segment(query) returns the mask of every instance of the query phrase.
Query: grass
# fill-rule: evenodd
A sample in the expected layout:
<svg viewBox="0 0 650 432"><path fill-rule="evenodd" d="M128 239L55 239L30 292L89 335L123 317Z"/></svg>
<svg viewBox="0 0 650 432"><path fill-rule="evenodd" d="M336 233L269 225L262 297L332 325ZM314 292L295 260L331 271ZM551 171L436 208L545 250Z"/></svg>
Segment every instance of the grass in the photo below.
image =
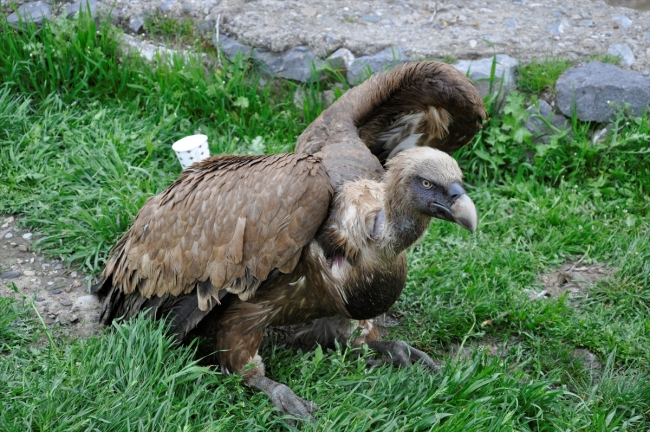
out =
<svg viewBox="0 0 650 432"><path fill-rule="evenodd" d="M535 58L529 63L519 66L519 72L518 87L523 91L529 93L536 93L549 92L554 93L554 86L556 81L563 72L578 63L567 58L558 56L549 56L541 60ZM593 61L599 61L616 65L620 65L620 57L607 54L597 54L583 60L584 62Z"/></svg>
<svg viewBox="0 0 650 432"><path fill-rule="evenodd" d="M404 318L391 333L434 355L445 366L439 374L430 374L418 366L408 370L383 367L372 369L345 350L296 353L276 345L263 348L268 374L321 406L314 423L299 424L299 430L401 430L641 431L650 428L650 295L649 166L647 158L650 129L648 116L633 119L618 115L604 142L591 143L591 126L573 120L573 136L556 135L546 144L533 145L524 127L526 95L513 92L500 115L492 108L490 122L471 145L455 154L466 174L467 186L481 216L479 233L471 237L450 223L433 222L426 238L409 253L409 279L404 293L393 309ZM119 50L117 30L82 18L75 22L62 21L18 33L0 21L0 83L0 214L17 213L26 216L19 221L43 233L35 246L89 272L99 272L110 249L148 197L166 187L181 171L169 147L175 139L197 130L208 134L213 153L290 151L297 135L319 113L319 83L307 89L303 110L292 106L293 85L273 82L262 86L248 63L236 62L215 70L206 69L201 61L161 63L153 68ZM289 427L264 395L250 391L237 376L225 376L197 362L195 345L177 346L165 335L165 324L137 319L82 341L56 338L46 344L37 340L41 331L28 306L0 297L0 431L145 430L282 430ZM531 300L528 296L541 290L540 276L578 258L586 265L600 263L616 271L578 296ZM575 353L578 348L592 352L603 367L594 372ZM470 355L455 355L459 344L469 347ZM489 355L488 344L500 345L500 355Z"/></svg>

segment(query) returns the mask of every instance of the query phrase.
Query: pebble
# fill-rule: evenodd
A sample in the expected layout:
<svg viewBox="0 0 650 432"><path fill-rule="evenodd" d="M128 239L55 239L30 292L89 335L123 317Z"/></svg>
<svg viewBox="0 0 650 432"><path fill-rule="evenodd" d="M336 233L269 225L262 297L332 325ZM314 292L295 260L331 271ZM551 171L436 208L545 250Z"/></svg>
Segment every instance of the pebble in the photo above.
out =
<svg viewBox="0 0 650 432"><path fill-rule="evenodd" d="M48 284L46 285L50 286L54 285L54 282L50 281L46 283Z"/></svg>
<svg viewBox="0 0 650 432"><path fill-rule="evenodd" d="M22 235L22 238L26 240L30 240L32 238L33 234L31 233L26 233Z"/></svg>
<svg viewBox="0 0 650 432"><path fill-rule="evenodd" d="M469 44L471 48L475 48L477 45L477 41L473 39L472 38L469 42Z"/></svg>
<svg viewBox="0 0 650 432"><path fill-rule="evenodd" d="M73 278L77 277L77 275L78 275L76 271L74 271L69 275Z"/></svg>
<svg viewBox="0 0 650 432"><path fill-rule="evenodd" d="M616 24L618 24L620 28L625 29L629 29L632 25L632 21L628 18L625 16L614 16L613 18L612 16L612 21Z"/></svg>
<svg viewBox="0 0 650 432"><path fill-rule="evenodd" d="M20 276L20 272L16 271L10 271L8 272L7 272L0 274L0 279L11 279L16 278Z"/></svg>
<svg viewBox="0 0 650 432"><path fill-rule="evenodd" d="M632 50L629 45L625 44L612 44L607 51L608 55L617 56L621 59L621 64L629 67L630 66L635 63L635 57Z"/></svg>
<svg viewBox="0 0 650 432"><path fill-rule="evenodd" d="M518 25L516 20L513 18L509 18L506 22L505 24L505 28L508 29L513 29L517 28Z"/></svg>
<svg viewBox="0 0 650 432"><path fill-rule="evenodd" d="M46 299L42 297L38 297L34 300L37 302L42 302Z"/></svg>
<svg viewBox="0 0 650 432"><path fill-rule="evenodd" d="M62 291L59 289L53 289L55 290L51 290L50 293L54 295L60 294Z"/></svg>
<svg viewBox="0 0 650 432"><path fill-rule="evenodd" d="M26 270L22 273L26 276L35 276L35 271L31 270Z"/></svg>
<svg viewBox="0 0 650 432"><path fill-rule="evenodd" d="M28 246L26 245L19 245L18 247L19 251L23 252L27 252L28 250Z"/></svg>
<svg viewBox="0 0 650 432"><path fill-rule="evenodd" d="M13 234L11 233L7 233L6 235L5 233L5 238L8 239L12 238L13 236Z"/></svg>
<svg viewBox="0 0 650 432"><path fill-rule="evenodd" d="M72 306L72 302L68 299L63 299L59 301L61 305L66 306Z"/></svg>
<svg viewBox="0 0 650 432"><path fill-rule="evenodd" d="M59 270L63 268L63 265L61 264L59 264L55 266L54 269L55 270Z"/></svg>

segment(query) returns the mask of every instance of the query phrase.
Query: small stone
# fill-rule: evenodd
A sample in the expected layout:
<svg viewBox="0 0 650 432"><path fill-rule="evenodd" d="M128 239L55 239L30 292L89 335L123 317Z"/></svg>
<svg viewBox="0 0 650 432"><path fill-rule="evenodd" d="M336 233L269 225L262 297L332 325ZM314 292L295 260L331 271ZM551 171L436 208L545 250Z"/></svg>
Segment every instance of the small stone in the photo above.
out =
<svg viewBox="0 0 650 432"><path fill-rule="evenodd" d="M61 270L63 267L63 265L61 264L57 264L54 268L54 270Z"/></svg>
<svg viewBox="0 0 650 432"><path fill-rule="evenodd" d="M508 18L505 24L505 28L508 29L513 29L517 28L518 25L516 20L513 18Z"/></svg>
<svg viewBox="0 0 650 432"><path fill-rule="evenodd" d="M11 233L6 233L5 236L6 239L9 239L13 237L13 234Z"/></svg>
<svg viewBox="0 0 650 432"><path fill-rule="evenodd" d="M78 272L75 271L71 272L70 276L73 278L76 278L78 274L76 273Z"/></svg>
<svg viewBox="0 0 650 432"><path fill-rule="evenodd" d="M80 284L79 280L74 280L72 286L73 284L73 287L77 288L81 286L81 282Z"/></svg>
<svg viewBox="0 0 650 432"><path fill-rule="evenodd" d="M159 10L163 13L167 13L171 12L177 1L173 0L167 0L165 1L159 5Z"/></svg>
<svg viewBox="0 0 650 432"><path fill-rule="evenodd" d="M9 245L13 247L15 247L19 245L15 242L10 242Z"/></svg>
<svg viewBox="0 0 650 432"><path fill-rule="evenodd" d="M65 307L72 306L72 302L69 299L65 298L59 301L62 306L67 306Z"/></svg>
<svg viewBox="0 0 650 432"><path fill-rule="evenodd" d="M141 31L143 27L144 21L145 20L141 17L134 17L129 24L129 28L135 33L137 33Z"/></svg>
<svg viewBox="0 0 650 432"><path fill-rule="evenodd" d="M645 42L650 42L650 32L645 32L642 39L644 43Z"/></svg>
<svg viewBox="0 0 650 432"><path fill-rule="evenodd" d="M28 250L28 246L26 245L19 245L18 248L19 251L23 252L27 252Z"/></svg>
<svg viewBox="0 0 650 432"><path fill-rule="evenodd" d="M51 290L50 293L54 295L60 294L62 291L59 289L53 289L55 290Z"/></svg>
<svg viewBox="0 0 650 432"><path fill-rule="evenodd" d="M612 21L620 27L620 28L625 29L629 29L632 25L632 21L628 18L625 16L614 16L613 18L612 16Z"/></svg>
<svg viewBox="0 0 650 432"><path fill-rule="evenodd" d="M16 220L15 219L13 216L9 216L9 217L5 219L5 224L7 224L7 225L12 223Z"/></svg>
<svg viewBox="0 0 650 432"><path fill-rule="evenodd" d="M553 11L552 13L552 17L555 18L562 18L565 16L559 11Z"/></svg>
<svg viewBox="0 0 650 432"><path fill-rule="evenodd" d="M69 287L67 287L63 290L67 293L69 293L73 290Z"/></svg>
<svg viewBox="0 0 650 432"><path fill-rule="evenodd" d="M35 271L31 270L26 270L22 273L26 276L35 276Z"/></svg>
<svg viewBox="0 0 650 432"><path fill-rule="evenodd" d="M20 276L20 272L13 270L15 271L11 271L0 274L0 279L11 279L16 278Z"/></svg>
<svg viewBox="0 0 650 432"><path fill-rule="evenodd" d="M560 21L555 21L550 24L546 26L547 30L554 36L556 37L564 33L564 26L562 22Z"/></svg>
<svg viewBox="0 0 650 432"><path fill-rule="evenodd" d="M46 283L48 284L46 285L50 286L54 285L54 282L50 281Z"/></svg>
<svg viewBox="0 0 650 432"><path fill-rule="evenodd" d="M82 310L93 310L99 308L100 304L99 299L94 295L87 295L78 298L74 303L72 309L73 311Z"/></svg>
<svg viewBox="0 0 650 432"><path fill-rule="evenodd" d="M363 20L361 21L372 22L377 22L381 19L378 16L374 15L363 15L361 19Z"/></svg>
<svg viewBox="0 0 650 432"><path fill-rule="evenodd" d="M650 70L646 70L642 72L642 75L646 77L649 77L650 75Z"/></svg>
<svg viewBox="0 0 650 432"><path fill-rule="evenodd" d="M22 238L26 240L30 240L32 238L33 234L31 233L26 233L22 235Z"/></svg>
<svg viewBox="0 0 650 432"><path fill-rule="evenodd" d="M325 60L330 67L337 70L342 70L347 71L355 59L354 53L345 48L340 48L333 53Z"/></svg>
<svg viewBox="0 0 650 432"><path fill-rule="evenodd" d="M98 8L98 4L97 0L79 0L71 4L66 7L66 13L68 18L72 18L76 13L82 13L86 14L90 11L90 16L94 17L97 16Z"/></svg>
<svg viewBox="0 0 650 432"><path fill-rule="evenodd" d="M621 60L620 64L630 67L635 61L635 57L629 45L620 43L616 43L618 44L613 44L608 48L607 53L610 55L619 57Z"/></svg>
<svg viewBox="0 0 650 432"><path fill-rule="evenodd" d="M33 2L27 2L18 7L17 12L10 14L7 18L7 23L18 26L21 20L25 23L32 22L40 25L42 22L50 17L52 13L52 9L50 4L43 1L37 1Z"/></svg>
<svg viewBox="0 0 650 432"><path fill-rule="evenodd" d="M38 297L34 300L37 302L42 302L46 299L42 297Z"/></svg>
<svg viewBox="0 0 650 432"><path fill-rule="evenodd" d="M592 20L586 19L584 19L580 21L579 25L583 27L592 27L594 26L594 22Z"/></svg>
<svg viewBox="0 0 650 432"><path fill-rule="evenodd" d="M469 39L469 44L470 48L475 48L477 45L477 41L475 39L471 39L470 41Z"/></svg>

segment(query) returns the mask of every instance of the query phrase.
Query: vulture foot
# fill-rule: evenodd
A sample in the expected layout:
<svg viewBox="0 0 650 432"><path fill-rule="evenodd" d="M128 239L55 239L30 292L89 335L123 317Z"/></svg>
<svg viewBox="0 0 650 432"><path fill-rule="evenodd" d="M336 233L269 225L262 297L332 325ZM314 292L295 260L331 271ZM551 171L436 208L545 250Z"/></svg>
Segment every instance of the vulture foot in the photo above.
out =
<svg viewBox="0 0 650 432"><path fill-rule="evenodd" d="M422 351L412 347L405 342L400 340L394 341L375 340L368 342L368 346L375 351L383 355L382 359L369 359L368 362L371 365L392 364L399 367L409 367L415 363L420 362L426 367L435 372L439 372L440 368L431 358L431 357Z"/></svg>
<svg viewBox="0 0 650 432"><path fill-rule="evenodd" d="M297 396L288 386L274 381L262 375L256 375L248 380L248 384L252 387L262 391L268 395L274 405L286 414L305 420L313 420L311 414L319 409L315 403ZM287 421L295 427L295 421L290 419Z"/></svg>

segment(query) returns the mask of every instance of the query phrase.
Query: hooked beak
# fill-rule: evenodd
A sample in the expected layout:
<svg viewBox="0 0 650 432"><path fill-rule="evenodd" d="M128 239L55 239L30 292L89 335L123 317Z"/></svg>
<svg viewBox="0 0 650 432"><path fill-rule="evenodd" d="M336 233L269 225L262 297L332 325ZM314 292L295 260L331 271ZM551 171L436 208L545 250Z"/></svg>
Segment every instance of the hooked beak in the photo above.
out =
<svg viewBox="0 0 650 432"><path fill-rule="evenodd" d="M473 234L476 231L478 219L477 212L474 204L467 194L460 195L451 207L450 212L454 222L467 229Z"/></svg>

